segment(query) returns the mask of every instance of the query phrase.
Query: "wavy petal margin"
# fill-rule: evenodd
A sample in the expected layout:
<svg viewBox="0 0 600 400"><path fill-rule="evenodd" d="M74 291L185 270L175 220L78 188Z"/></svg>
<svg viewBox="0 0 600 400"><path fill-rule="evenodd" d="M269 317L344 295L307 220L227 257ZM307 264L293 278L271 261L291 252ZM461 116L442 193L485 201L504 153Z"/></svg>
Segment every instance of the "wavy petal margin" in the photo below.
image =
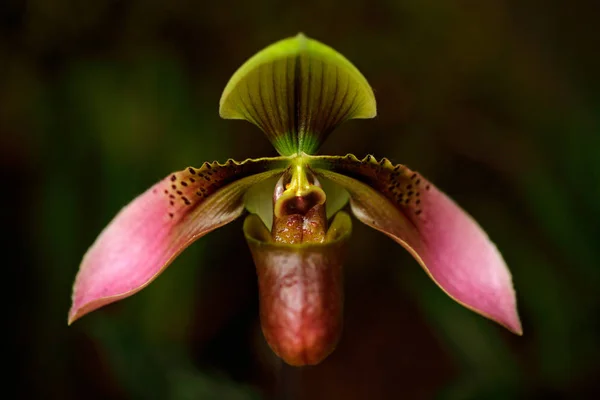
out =
<svg viewBox="0 0 600 400"><path fill-rule="evenodd" d="M362 222L386 234L407 249L444 292L464 306L497 322L516 334L522 334L522 328L517 312L515 294L510 273L500 253L482 229L469 215L423 177L402 165L394 165L384 158L378 162L371 155L359 161L353 154L344 157L322 156L309 157L317 175L325 177L345 188L350 193L352 213Z"/></svg>
<svg viewBox="0 0 600 400"><path fill-rule="evenodd" d="M230 160L223 164L206 162L201 168L189 168L169 175L142 194L121 210L99 236L84 256L73 288L72 305L68 317L69 324L91 311L134 294L149 284L170 264L173 259L191 243L207 233L236 219L244 210L243 196L249 187L282 172L287 158L273 158L249 159L241 163Z"/></svg>
<svg viewBox="0 0 600 400"><path fill-rule="evenodd" d="M266 135L280 154L287 155L303 152L314 154L332 130L346 120L354 118L373 118L376 114L376 103L373 91L365 78L353 64L333 49L301 34L294 37L282 40L265 48L247 61L235 72L225 88L220 101L220 116L227 119L243 119L257 125Z"/></svg>

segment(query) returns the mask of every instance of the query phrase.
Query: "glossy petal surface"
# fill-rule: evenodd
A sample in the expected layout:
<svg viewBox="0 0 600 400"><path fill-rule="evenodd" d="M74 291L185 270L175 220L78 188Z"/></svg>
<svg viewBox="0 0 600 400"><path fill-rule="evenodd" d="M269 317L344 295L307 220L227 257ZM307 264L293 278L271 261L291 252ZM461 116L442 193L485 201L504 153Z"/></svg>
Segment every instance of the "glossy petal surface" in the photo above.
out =
<svg viewBox="0 0 600 400"><path fill-rule="evenodd" d="M323 243L312 243L290 244L273 241L271 234L257 215L251 215L246 218L244 225L244 232L253 256L258 276L261 325L266 339L273 351L289 364L297 366L317 364L333 351L341 334L343 318L343 289L342 266L345 255L346 242L351 232L351 220L347 213L339 212L334 218Z"/></svg>
<svg viewBox="0 0 600 400"><path fill-rule="evenodd" d="M376 114L376 104L373 92L367 81L355 66L333 49L319 42L300 34L294 37L282 40L264 49L251 58L236 71L225 88L220 101L220 114L223 118L247 120L258 126L266 135L280 154L289 155L301 152L314 153L334 128L345 120L355 118L373 118Z"/></svg>
<svg viewBox="0 0 600 400"><path fill-rule="evenodd" d="M498 250L478 224L449 198L421 176L402 165L393 165L386 159L377 162L371 155L360 161L352 155L342 157L312 157L315 172L344 187L350 194L352 211L359 220L389 236L408 250L437 284L450 296L463 305L503 325L510 330L518 334L522 332L510 273Z"/></svg>
<svg viewBox="0 0 600 400"><path fill-rule="evenodd" d="M240 163L230 160L224 164L206 163L199 169L190 167L182 171L171 174L139 196L121 210L95 241L83 258L73 289L72 305L69 315L69 323L100 307L131 295L142 289L162 272L180 252L196 239L238 217L244 210L243 196L250 186L282 172L286 160L282 158L264 158Z"/></svg>

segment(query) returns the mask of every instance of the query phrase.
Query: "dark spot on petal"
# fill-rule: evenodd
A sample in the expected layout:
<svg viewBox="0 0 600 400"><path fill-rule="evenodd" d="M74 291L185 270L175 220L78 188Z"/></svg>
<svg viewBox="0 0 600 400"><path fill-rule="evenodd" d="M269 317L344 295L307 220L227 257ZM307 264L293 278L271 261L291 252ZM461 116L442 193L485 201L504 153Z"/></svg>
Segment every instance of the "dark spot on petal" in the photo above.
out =
<svg viewBox="0 0 600 400"><path fill-rule="evenodd" d="M183 181L181 183L182 186L187 187L188 186L187 182Z"/></svg>
<svg viewBox="0 0 600 400"><path fill-rule="evenodd" d="M186 205L190 205L191 204L189 200L184 196L183 198L182 196L182 199Z"/></svg>
<svg viewBox="0 0 600 400"><path fill-rule="evenodd" d="M191 167L189 167L188 170L191 174L195 175L196 173L195 169Z"/></svg>
<svg viewBox="0 0 600 400"><path fill-rule="evenodd" d="M171 181L175 181L176 179L176 174L175 176L174 174L170 177Z"/></svg>
<svg viewBox="0 0 600 400"><path fill-rule="evenodd" d="M174 199L175 197L175 195L171 194L170 193L169 198Z"/></svg>
<svg viewBox="0 0 600 400"><path fill-rule="evenodd" d="M197 196L201 197L204 195L199 191L197 191L196 194Z"/></svg>
<svg viewBox="0 0 600 400"><path fill-rule="evenodd" d="M172 219L174 216L174 214L173 213L169 213L169 215Z"/></svg>
<svg viewBox="0 0 600 400"><path fill-rule="evenodd" d="M175 192L179 195L182 195L182 191L178 190Z"/></svg>
<svg viewBox="0 0 600 400"><path fill-rule="evenodd" d="M172 189L175 190L177 188L175 184L171 185Z"/></svg>
<svg viewBox="0 0 600 400"><path fill-rule="evenodd" d="M174 202L172 199L170 202L171 207L172 206L174 206Z"/></svg>
<svg viewBox="0 0 600 400"><path fill-rule="evenodd" d="M405 204L407 204L411 201L409 200L411 199L407 198L406 197Z"/></svg>
<svg viewBox="0 0 600 400"><path fill-rule="evenodd" d="M411 196L415 193L413 191L409 191L407 194L409 196Z"/></svg>
<svg viewBox="0 0 600 400"><path fill-rule="evenodd" d="M168 190L166 188L164 191L165 194L168 194Z"/></svg>
<svg viewBox="0 0 600 400"><path fill-rule="evenodd" d="M157 189L153 189L152 192L152 193L156 194L157 193Z"/></svg>
<svg viewBox="0 0 600 400"><path fill-rule="evenodd" d="M412 185L410 184L408 185L407 186L408 191L409 190L412 189Z"/></svg>
<svg viewBox="0 0 600 400"><path fill-rule="evenodd" d="M416 202L417 205L420 204L421 200L419 199L417 199Z"/></svg>
<svg viewBox="0 0 600 400"><path fill-rule="evenodd" d="M428 190L430 190L430 185L428 185L430 184L426 185L425 189Z"/></svg>
<svg viewBox="0 0 600 400"><path fill-rule="evenodd" d="M416 210L415 214L418 215L420 215L422 211L423 210L418 209L420 210Z"/></svg>
<svg viewBox="0 0 600 400"><path fill-rule="evenodd" d="M417 174L415 173L414 172L410 178L412 181L415 177L416 179Z"/></svg>
<svg viewBox="0 0 600 400"><path fill-rule="evenodd" d="M421 180L419 179L417 179L415 183L418 185L419 183L420 185Z"/></svg>
<svg viewBox="0 0 600 400"><path fill-rule="evenodd" d="M191 183L195 183L196 182L195 179L190 177L190 181Z"/></svg>
<svg viewBox="0 0 600 400"><path fill-rule="evenodd" d="M420 196L420 192L417 192L416 195L416 197L419 197Z"/></svg>

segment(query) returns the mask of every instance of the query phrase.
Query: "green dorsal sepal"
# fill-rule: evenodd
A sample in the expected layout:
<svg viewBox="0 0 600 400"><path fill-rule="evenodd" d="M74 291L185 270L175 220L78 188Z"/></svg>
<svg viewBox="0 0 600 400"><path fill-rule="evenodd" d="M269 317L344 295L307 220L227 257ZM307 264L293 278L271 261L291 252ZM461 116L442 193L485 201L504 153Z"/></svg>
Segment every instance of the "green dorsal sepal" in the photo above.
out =
<svg viewBox="0 0 600 400"><path fill-rule="evenodd" d="M372 89L360 71L340 54L331 48L302 34L286 39L269 46L252 57L235 72L225 88L220 101L220 114L223 118L248 120L261 128L281 155L290 155L301 152L313 155L332 130L345 120L355 118L373 118L376 114L376 103Z"/></svg>

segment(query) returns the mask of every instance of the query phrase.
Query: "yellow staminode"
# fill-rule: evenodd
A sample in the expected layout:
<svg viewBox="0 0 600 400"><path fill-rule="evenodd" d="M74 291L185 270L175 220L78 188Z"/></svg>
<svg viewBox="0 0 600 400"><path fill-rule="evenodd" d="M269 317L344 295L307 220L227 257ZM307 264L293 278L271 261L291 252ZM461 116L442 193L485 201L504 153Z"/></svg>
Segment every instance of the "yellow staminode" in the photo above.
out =
<svg viewBox="0 0 600 400"><path fill-rule="evenodd" d="M295 198L302 198L316 204L324 204L326 200L326 195L322 188L309 180L307 173L307 167L303 157L296 157L291 168L291 178L285 189L281 195L276 201L274 205L274 215L277 217L282 217L285 213L285 204L289 201Z"/></svg>

